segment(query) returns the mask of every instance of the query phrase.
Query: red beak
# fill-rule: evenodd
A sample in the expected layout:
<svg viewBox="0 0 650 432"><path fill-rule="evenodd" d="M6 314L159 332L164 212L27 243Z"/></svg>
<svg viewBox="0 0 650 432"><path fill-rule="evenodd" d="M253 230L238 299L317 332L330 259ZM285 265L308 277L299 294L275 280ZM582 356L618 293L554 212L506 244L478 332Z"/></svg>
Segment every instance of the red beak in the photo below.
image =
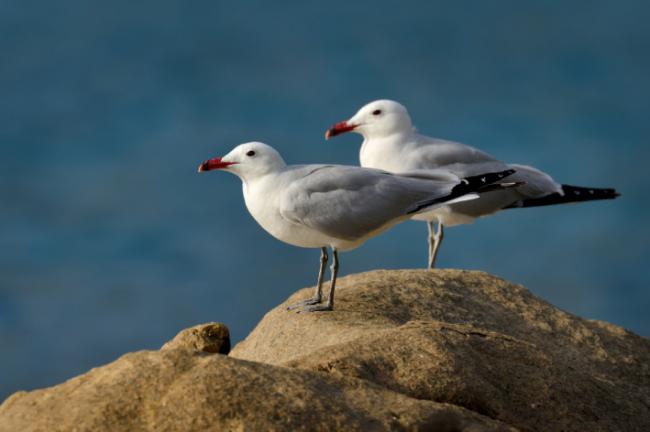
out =
<svg viewBox="0 0 650 432"><path fill-rule="evenodd" d="M349 124L345 121L337 123L327 130L325 134L325 138L328 139L331 137L354 130L358 125L353 124Z"/></svg>
<svg viewBox="0 0 650 432"><path fill-rule="evenodd" d="M237 162L223 162L221 157L217 157L208 160L202 163L198 168L198 172L208 171L216 169L222 169L234 164Z"/></svg>

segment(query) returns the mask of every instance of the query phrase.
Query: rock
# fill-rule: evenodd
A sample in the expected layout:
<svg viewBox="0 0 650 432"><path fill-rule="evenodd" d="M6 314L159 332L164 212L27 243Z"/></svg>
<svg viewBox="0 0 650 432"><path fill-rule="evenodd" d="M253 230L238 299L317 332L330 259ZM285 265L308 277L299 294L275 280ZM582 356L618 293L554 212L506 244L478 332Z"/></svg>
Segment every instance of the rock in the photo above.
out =
<svg viewBox="0 0 650 432"><path fill-rule="evenodd" d="M274 430L279 431L398 430L482 431L511 430L498 422L457 406L415 399L359 379L297 369L285 368L182 348L130 353L111 363L51 388L14 394L0 406L0 431L253 431Z"/></svg>
<svg viewBox="0 0 650 432"><path fill-rule="evenodd" d="M192 351L210 353L228 354L231 346L229 330L226 325L219 323L208 323L199 325L183 330L172 340L163 345L162 350L173 349L188 349Z"/></svg>
<svg viewBox="0 0 650 432"><path fill-rule="evenodd" d="M522 287L481 272L437 270L431 271L378 271L351 276L338 280L336 309L333 313L288 313L285 306L311 295L311 290L302 290L266 315L253 332L230 353L233 357L300 369L326 372L334 376L359 378L413 398L455 404L523 430L608 431L650 431L650 341L611 324L583 319L564 312L539 299Z"/></svg>
<svg viewBox="0 0 650 432"><path fill-rule="evenodd" d="M286 311L286 305L311 295L311 289L301 290L265 316L252 333L226 356L230 344L227 327L214 322L184 330L159 351L144 351L127 354L116 361L51 388L14 394L0 406L0 431L104 431L301 430L548 431L650 431L650 341L614 325L572 316L531 295L525 288L483 273L451 270L377 271L340 278L334 312L300 313Z"/></svg>

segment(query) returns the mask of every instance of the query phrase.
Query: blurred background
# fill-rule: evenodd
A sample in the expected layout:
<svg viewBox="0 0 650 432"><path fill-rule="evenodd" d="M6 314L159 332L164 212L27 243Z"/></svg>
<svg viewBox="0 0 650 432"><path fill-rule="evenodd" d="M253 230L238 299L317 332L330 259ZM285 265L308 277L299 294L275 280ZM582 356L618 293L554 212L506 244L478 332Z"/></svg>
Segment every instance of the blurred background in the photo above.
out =
<svg viewBox="0 0 650 432"><path fill-rule="evenodd" d="M564 183L617 188L624 194L619 200L512 211L447 231L439 262L442 267L484 270L529 287L538 296L574 314L615 323L650 337L648 158L650 129L650 7L645 1L522 1L320 2L111 1L0 1L0 95L0 400L17 390L52 385L133 350L156 349L184 327L213 320L228 324L235 342L242 339L266 312L296 290L315 283L319 252L281 244L261 229L245 210L239 178L223 173L196 174L196 165L245 141L262 140L276 147L289 163L357 163L361 136L350 134L325 142L324 131L334 122L348 118L362 105L377 98L393 98L408 106L416 126L426 134L469 143L508 161L535 165ZM410 221L342 256L341 275L381 268L423 268L426 263L426 224Z"/></svg>

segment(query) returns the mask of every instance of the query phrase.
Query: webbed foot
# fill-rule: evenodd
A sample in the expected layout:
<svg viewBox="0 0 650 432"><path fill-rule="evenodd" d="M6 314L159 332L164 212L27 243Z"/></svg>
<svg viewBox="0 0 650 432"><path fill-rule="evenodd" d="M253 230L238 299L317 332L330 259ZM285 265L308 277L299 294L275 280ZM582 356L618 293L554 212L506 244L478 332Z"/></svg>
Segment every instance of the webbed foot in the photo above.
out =
<svg viewBox="0 0 650 432"><path fill-rule="evenodd" d="M332 305L331 305L327 303L323 304L306 305L300 312L307 312L328 311L332 311L333 309Z"/></svg>
<svg viewBox="0 0 650 432"><path fill-rule="evenodd" d="M306 306L310 306L319 304L322 300L318 297L314 297L309 299L298 302L287 307L287 310L291 310L302 307Z"/></svg>

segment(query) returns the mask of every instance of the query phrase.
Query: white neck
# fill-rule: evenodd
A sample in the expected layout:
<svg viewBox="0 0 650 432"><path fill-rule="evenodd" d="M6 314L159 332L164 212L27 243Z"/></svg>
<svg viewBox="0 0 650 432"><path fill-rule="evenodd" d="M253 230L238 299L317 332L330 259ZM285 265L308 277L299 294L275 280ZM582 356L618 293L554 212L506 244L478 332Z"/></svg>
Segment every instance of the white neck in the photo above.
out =
<svg viewBox="0 0 650 432"><path fill-rule="evenodd" d="M416 141L416 134L414 130L410 130L405 132L399 132L389 135L385 135L380 138L374 137L365 137L361 147L359 155L360 163L361 167L380 169L392 172L398 172L402 171L400 162L403 160L402 153L409 144Z"/></svg>

